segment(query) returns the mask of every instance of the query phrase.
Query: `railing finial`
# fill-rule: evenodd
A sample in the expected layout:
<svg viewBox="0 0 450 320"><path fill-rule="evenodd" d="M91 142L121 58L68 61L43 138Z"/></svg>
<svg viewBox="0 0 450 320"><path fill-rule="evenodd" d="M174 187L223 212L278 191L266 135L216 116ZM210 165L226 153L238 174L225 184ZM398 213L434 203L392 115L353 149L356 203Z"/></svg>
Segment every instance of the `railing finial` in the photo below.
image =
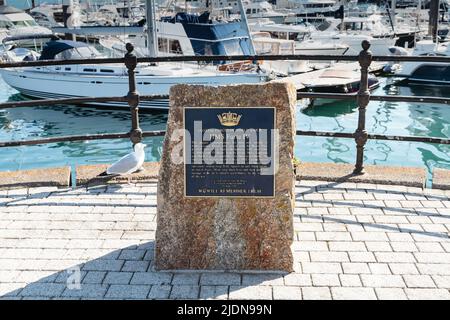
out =
<svg viewBox="0 0 450 320"><path fill-rule="evenodd" d="M371 46L370 41L366 40L363 40L361 45L362 45L363 50L365 51L369 50L370 46Z"/></svg>
<svg viewBox="0 0 450 320"><path fill-rule="evenodd" d="M130 43L126 43L126 49L128 54L131 54L134 50L134 46Z"/></svg>

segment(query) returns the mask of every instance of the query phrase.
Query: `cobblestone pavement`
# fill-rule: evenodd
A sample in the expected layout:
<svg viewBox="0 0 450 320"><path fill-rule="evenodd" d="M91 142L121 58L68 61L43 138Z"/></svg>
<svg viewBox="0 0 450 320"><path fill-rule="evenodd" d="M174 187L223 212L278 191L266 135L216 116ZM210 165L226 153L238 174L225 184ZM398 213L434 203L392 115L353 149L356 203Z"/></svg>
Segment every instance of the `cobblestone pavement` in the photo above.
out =
<svg viewBox="0 0 450 320"><path fill-rule="evenodd" d="M295 274L272 273L188 272L154 272L152 263L156 220L156 183L104 187L95 189L58 190L53 188L36 188L7 191L0 191L0 296L4 299L25 299L48 298L66 299L109 298L189 299L206 298L233 299L450 299L450 192L395 186L304 181L296 187L297 198L294 216L295 236L293 247L295 259Z"/></svg>

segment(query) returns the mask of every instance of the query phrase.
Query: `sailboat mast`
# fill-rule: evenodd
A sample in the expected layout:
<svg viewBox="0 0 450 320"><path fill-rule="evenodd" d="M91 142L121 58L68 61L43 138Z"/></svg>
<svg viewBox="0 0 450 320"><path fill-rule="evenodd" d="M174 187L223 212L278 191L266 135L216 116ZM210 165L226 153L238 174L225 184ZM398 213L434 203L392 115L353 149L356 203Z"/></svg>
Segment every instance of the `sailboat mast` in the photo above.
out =
<svg viewBox="0 0 450 320"><path fill-rule="evenodd" d="M148 53L150 57L157 57L158 53L158 43L156 23L156 13L155 0L146 0L146 11L147 33L147 43Z"/></svg>
<svg viewBox="0 0 450 320"><path fill-rule="evenodd" d="M438 27L439 11L440 1L438 0L431 0L430 2L430 6L429 10L430 10L429 16L430 14L429 23L429 35L433 38L433 42L437 43L438 41L437 37L438 33Z"/></svg>
<svg viewBox="0 0 450 320"><path fill-rule="evenodd" d="M395 35L396 20L396 10L397 2L396 0L392 0L391 3L392 9L391 7L392 19L392 24L394 29L394 33Z"/></svg>
<svg viewBox="0 0 450 320"><path fill-rule="evenodd" d="M256 53L252 39L252 38L248 24L246 13L243 5L241 0L237 0L238 6L240 13L242 23L247 35L248 35L249 39L249 43L250 55L256 55Z"/></svg>

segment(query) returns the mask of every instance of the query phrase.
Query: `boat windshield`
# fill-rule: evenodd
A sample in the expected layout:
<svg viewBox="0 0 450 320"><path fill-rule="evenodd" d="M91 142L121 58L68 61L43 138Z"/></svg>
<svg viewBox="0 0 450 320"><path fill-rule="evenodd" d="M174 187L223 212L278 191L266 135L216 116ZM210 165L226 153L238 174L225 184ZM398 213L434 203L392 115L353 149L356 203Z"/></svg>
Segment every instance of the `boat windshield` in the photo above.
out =
<svg viewBox="0 0 450 320"><path fill-rule="evenodd" d="M101 56L101 55L95 48L91 47L75 47L77 48L73 48L63 51L55 56L55 60L63 60L78 59L82 59L93 58Z"/></svg>
<svg viewBox="0 0 450 320"><path fill-rule="evenodd" d="M13 25L17 27L30 27L37 26L37 23L33 20L24 20L20 21L12 21Z"/></svg>
<svg viewBox="0 0 450 320"><path fill-rule="evenodd" d="M10 21L0 20L0 29L3 28L10 29L14 28L31 27L37 26L37 23L33 20L28 20Z"/></svg>

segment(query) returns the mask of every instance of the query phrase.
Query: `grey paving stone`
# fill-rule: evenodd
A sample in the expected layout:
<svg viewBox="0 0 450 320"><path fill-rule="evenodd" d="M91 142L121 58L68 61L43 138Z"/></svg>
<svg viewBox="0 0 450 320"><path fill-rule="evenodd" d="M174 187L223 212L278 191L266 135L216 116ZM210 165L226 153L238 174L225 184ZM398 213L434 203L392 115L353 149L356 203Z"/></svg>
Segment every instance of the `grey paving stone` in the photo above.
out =
<svg viewBox="0 0 450 320"><path fill-rule="evenodd" d="M144 299L148 296L151 286L149 285L111 285L108 290L105 297L107 298L130 299Z"/></svg>
<svg viewBox="0 0 450 320"><path fill-rule="evenodd" d="M172 299L198 299L199 295L199 291L200 287L197 285L173 285L171 290L170 297Z"/></svg>
<svg viewBox="0 0 450 320"><path fill-rule="evenodd" d="M130 281L133 274L132 272L108 272L106 276L103 281L104 284L128 284Z"/></svg>
<svg viewBox="0 0 450 320"><path fill-rule="evenodd" d="M88 298L95 299L100 299L104 297L107 290L107 286L98 284L83 284L83 282L80 286L80 289L72 289L66 288L63 293L62 297L75 297L84 299Z"/></svg>
<svg viewBox="0 0 450 320"><path fill-rule="evenodd" d="M172 279L172 275L171 273L167 273L145 272L136 272L133 276L130 283L132 284L147 285L155 285L170 284Z"/></svg>
<svg viewBox="0 0 450 320"><path fill-rule="evenodd" d="M125 261L125 262L121 270L121 271L138 272L144 272L148 270L150 263L149 261L141 261L127 260L129 261Z"/></svg>
<svg viewBox="0 0 450 320"><path fill-rule="evenodd" d="M125 249L123 250L122 250L119 256L119 259L126 260L142 260L146 252L146 250L140 249Z"/></svg>
<svg viewBox="0 0 450 320"><path fill-rule="evenodd" d="M200 299L228 299L228 293L229 287L227 286L211 286L207 285L205 286L201 286L200 289Z"/></svg>
<svg viewBox="0 0 450 320"><path fill-rule="evenodd" d="M84 264L82 270L89 271L120 271L124 263L124 261L123 260L101 259L96 259L98 260L93 260L88 262Z"/></svg>
<svg viewBox="0 0 450 320"><path fill-rule="evenodd" d="M200 284L203 285L240 285L241 283L241 275L236 273L203 273L201 276L200 280Z"/></svg>
<svg viewBox="0 0 450 320"><path fill-rule="evenodd" d="M148 296L149 299L168 299L171 291L172 287L171 285L152 285L149 293Z"/></svg>
<svg viewBox="0 0 450 320"><path fill-rule="evenodd" d="M174 285L198 285L200 280L200 273L175 273L171 283Z"/></svg>
<svg viewBox="0 0 450 320"><path fill-rule="evenodd" d="M108 272L102 271L88 271L87 273L82 280L82 283L85 284L101 284L107 273Z"/></svg>
<svg viewBox="0 0 450 320"><path fill-rule="evenodd" d="M261 285L283 285L284 283L283 274L243 274L242 277L242 284L243 286L250 285L248 286Z"/></svg>
<svg viewBox="0 0 450 320"><path fill-rule="evenodd" d="M30 284L26 286L20 291L20 295L23 296L30 296L51 297L57 297L61 295L64 290L66 286L64 284L50 283L42 283L36 282Z"/></svg>

